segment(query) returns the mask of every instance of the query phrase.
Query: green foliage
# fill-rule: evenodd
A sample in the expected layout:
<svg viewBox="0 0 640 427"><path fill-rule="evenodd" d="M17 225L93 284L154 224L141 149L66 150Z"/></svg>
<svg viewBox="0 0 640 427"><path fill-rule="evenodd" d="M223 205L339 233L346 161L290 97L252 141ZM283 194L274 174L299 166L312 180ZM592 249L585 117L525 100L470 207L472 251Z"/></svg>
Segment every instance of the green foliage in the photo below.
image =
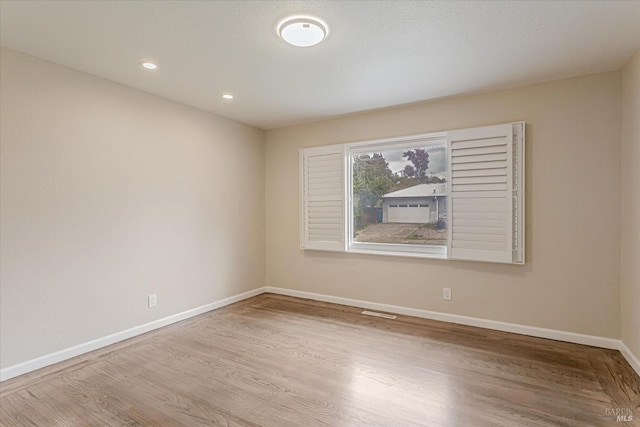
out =
<svg viewBox="0 0 640 427"><path fill-rule="evenodd" d="M428 177L426 183L445 183L446 181L446 179L442 178L440 178L434 175L435 176Z"/></svg>
<svg viewBox="0 0 640 427"><path fill-rule="evenodd" d="M353 172L353 185L354 205L355 223L356 229L361 229L367 226L364 216L364 207L370 207L381 206L382 202L382 195L388 192L395 183L397 178L390 169L384 157L381 153L375 153L372 155L360 155L354 157Z"/></svg>
<svg viewBox="0 0 640 427"><path fill-rule="evenodd" d="M394 192L420 184L417 178L413 177L401 176L397 176L394 184L389 192Z"/></svg>

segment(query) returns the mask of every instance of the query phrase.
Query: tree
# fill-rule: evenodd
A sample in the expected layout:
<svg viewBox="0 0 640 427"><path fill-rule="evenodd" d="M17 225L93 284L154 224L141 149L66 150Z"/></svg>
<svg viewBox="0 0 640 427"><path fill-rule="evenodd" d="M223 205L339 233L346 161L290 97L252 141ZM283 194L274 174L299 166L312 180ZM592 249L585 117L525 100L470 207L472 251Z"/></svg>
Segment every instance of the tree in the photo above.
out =
<svg viewBox="0 0 640 427"><path fill-rule="evenodd" d="M428 181L427 173L429 162L429 153L425 149L418 148L404 152L402 156L405 157L412 163L415 170L415 174L414 175L420 183L427 183ZM407 168L405 166L405 171Z"/></svg>
<svg viewBox="0 0 640 427"><path fill-rule="evenodd" d="M402 175L406 177L415 177L416 173L416 169L412 166L407 164L402 172Z"/></svg>
<svg viewBox="0 0 640 427"><path fill-rule="evenodd" d="M388 192L394 192L420 184L416 177L412 176L413 177L406 176L403 174L397 174L396 177L395 182Z"/></svg>
<svg viewBox="0 0 640 427"><path fill-rule="evenodd" d="M446 179L438 177L439 176L434 175L430 177L427 177L426 183L445 183L446 181Z"/></svg>
<svg viewBox="0 0 640 427"><path fill-rule="evenodd" d="M396 179L384 157L381 153L374 153L371 155L366 154L354 157L353 172L353 185L355 224L357 229L361 229L367 226L364 215L366 207L372 207L381 206L382 202L382 195L388 192L391 187L395 184Z"/></svg>

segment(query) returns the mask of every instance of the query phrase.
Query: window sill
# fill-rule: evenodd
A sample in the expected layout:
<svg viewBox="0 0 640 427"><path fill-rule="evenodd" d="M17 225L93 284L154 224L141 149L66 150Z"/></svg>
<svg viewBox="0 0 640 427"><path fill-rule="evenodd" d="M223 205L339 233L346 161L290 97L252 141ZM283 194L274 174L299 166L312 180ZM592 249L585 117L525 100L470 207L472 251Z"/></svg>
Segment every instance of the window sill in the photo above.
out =
<svg viewBox="0 0 640 427"><path fill-rule="evenodd" d="M411 248L411 246L403 245L398 245L393 249L387 248L390 246L395 246L397 245L371 245L369 248L368 245L357 244L357 246L353 245L346 251L350 253L368 255L378 255L402 257L417 258L447 259L447 251L445 247L439 248L432 248L417 250L419 248Z"/></svg>
<svg viewBox="0 0 640 427"><path fill-rule="evenodd" d="M412 252L394 252L376 251L361 249L352 249L346 252L351 254L370 255L379 255L400 257L409 258L420 258L443 259L448 259L446 254L424 254Z"/></svg>

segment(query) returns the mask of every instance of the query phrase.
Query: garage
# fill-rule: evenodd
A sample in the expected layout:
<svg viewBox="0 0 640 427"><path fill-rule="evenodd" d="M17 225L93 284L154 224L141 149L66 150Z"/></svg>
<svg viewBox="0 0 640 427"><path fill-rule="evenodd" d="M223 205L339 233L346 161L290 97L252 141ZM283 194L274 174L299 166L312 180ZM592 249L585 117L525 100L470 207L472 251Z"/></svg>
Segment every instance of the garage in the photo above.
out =
<svg viewBox="0 0 640 427"><path fill-rule="evenodd" d="M403 223L426 223L430 222L430 214L429 205L407 204L401 205L389 205L388 212L388 222Z"/></svg>
<svg viewBox="0 0 640 427"><path fill-rule="evenodd" d="M441 183L437 184L420 184L382 195L382 223L418 223L422 224L433 223L442 218L446 218L446 183Z"/></svg>

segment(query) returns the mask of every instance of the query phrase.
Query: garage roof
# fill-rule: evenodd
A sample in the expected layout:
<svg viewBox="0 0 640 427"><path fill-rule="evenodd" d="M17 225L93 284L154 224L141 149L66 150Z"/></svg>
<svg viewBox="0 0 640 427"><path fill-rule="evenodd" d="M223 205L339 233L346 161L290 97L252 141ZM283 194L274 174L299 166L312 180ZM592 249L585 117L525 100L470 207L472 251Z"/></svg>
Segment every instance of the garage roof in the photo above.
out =
<svg viewBox="0 0 640 427"><path fill-rule="evenodd" d="M440 184L420 184L400 190L393 192L385 194L381 197L386 198L414 197L444 196L446 196L446 183L442 183Z"/></svg>

